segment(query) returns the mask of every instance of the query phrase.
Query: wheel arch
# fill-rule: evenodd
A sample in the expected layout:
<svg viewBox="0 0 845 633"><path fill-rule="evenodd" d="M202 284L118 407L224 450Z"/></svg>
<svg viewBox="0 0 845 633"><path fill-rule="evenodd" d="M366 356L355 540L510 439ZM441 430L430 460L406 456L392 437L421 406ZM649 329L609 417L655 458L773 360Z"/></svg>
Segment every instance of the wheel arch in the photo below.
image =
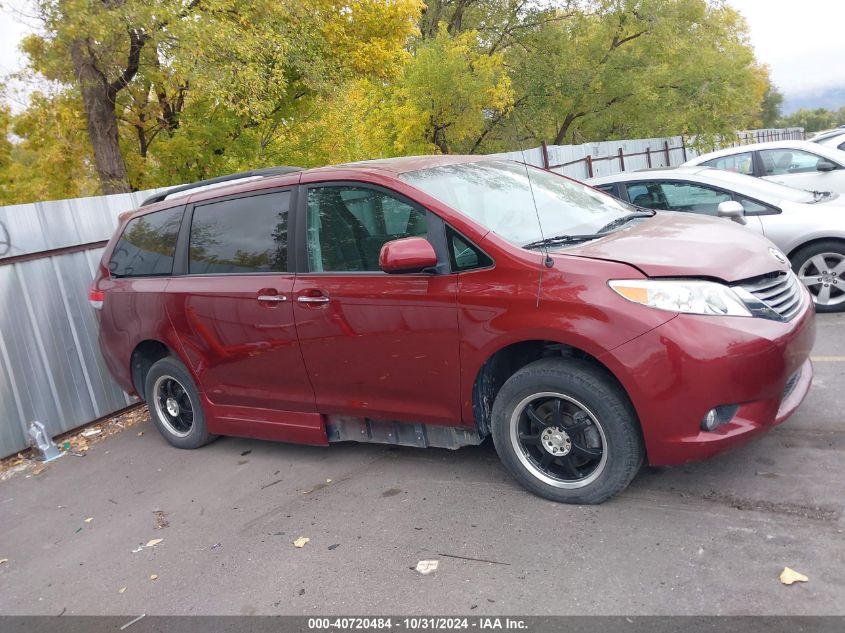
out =
<svg viewBox="0 0 845 633"><path fill-rule="evenodd" d="M134 388L142 400L146 400L146 396L144 388L147 374L154 363L166 357L176 357L176 355L168 345L156 339L145 339L136 345L131 355L130 366L131 377Z"/></svg>
<svg viewBox="0 0 845 633"><path fill-rule="evenodd" d="M486 359L475 372L471 396L472 414L480 434L486 437L490 432L493 403L500 389L511 376L530 363L545 358L578 359L589 363L602 371L617 385L636 411L624 385L609 367L602 362L598 356L579 347L559 341L545 338L513 341L502 344L487 355Z"/></svg>
<svg viewBox="0 0 845 633"><path fill-rule="evenodd" d="M835 236L820 236L801 243L797 246L793 247L787 255L787 256L791 263L794 256L800 251L808 247L824 242L835 242L845 248L845 237Z"/></svg>

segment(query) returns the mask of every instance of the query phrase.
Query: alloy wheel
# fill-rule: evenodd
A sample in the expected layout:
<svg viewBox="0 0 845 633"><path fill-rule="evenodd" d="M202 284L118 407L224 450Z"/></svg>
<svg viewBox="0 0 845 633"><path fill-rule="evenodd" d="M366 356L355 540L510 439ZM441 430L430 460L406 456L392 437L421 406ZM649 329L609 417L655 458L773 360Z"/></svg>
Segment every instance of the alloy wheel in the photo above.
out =
<svg viewBox="0 0 845 633"><path fill-rule="evenodd" d="M178 437L184 437L188 435L193 427L194 417L194 406L186 390L178 380L168 375L163 375L156 380L153 387L155 411L159 419L169 432Z"/></svg>
<svg viewBox="0 0 845 633"><path fill-rule="evenodd" d="M819 305L828 306L838 305L845 302L845 262L845 254L833 252L826 252L817 254L803 262L798 271L799 278L809 289L815 303Z"/></svg>
<svg viewBox="0 0 845 633"><path fill-rule="evenodd" d="M585 405L564 394L552 392L543 392L526 397L515 407L510 423L511 441L521 462L535 477L548 484L560 488L581 488L596 480L602 474L607 462L607 444L604 431L596 417Z"/></svg>

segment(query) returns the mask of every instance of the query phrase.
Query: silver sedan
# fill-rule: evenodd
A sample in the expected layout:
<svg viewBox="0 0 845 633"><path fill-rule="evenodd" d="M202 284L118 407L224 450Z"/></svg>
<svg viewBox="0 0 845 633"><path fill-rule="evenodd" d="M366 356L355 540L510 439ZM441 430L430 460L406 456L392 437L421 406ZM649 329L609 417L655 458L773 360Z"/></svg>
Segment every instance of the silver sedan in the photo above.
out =
<svg viewBox="0 0 845 633"><path fill-rule="evenodd" d="M795 272L809 289L820 312L845 311L845 198L835 194L806 191L741 174L703 167L680 167L629 172L587 180L588 184L635 205L651 209L703 214L723 217L740 223L766 236L787 255Z"/></svg>

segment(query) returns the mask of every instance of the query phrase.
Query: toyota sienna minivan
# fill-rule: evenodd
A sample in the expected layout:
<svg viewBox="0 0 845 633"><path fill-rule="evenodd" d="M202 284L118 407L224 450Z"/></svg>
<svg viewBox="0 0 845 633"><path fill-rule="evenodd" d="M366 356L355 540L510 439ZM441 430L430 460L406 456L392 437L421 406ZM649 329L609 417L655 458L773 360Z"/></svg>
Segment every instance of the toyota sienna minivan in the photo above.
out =
<svg viewBox="0 0 845 633"><path fill-rule="evenodd" d="M101 350L118 383L147 401L154 424L173 447L198 448L221 434L316 445L349 440L453 449L492 438L503 464L525 488L549 500L598 504L625 489L643 463L666 466L704 458L740 444L788 418L802 402L813 380L809 355L814 339L813 303L782 254L763 237L720 219L642 210L559 175L514 162L486 157L430 156L371 161L309 170L269 169L179 188L154 197L125 217L105 250L89 298L99 315Z"/></svg>

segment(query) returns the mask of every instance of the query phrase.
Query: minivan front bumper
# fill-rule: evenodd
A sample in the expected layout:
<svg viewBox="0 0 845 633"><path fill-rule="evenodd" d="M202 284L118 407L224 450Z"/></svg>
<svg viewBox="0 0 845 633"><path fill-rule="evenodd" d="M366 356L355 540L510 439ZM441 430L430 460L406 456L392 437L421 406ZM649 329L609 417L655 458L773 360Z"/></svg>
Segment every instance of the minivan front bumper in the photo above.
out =
<svg viewBox="0 0 845 633"><path fill-rule="evenodd" d="M808 297L800 313L787 323L759 318L704 316L681 314L647 333L605 354L600 358L622 383L638 413L646 446L648 462L653 465L675 465L706 458L743 443L788 418L800 405L810 388L813 372L809 356L815 339L814 308ZM739 405L733 417L710 433L701 430L701 420L709 410L720 405Z"/></svg>

